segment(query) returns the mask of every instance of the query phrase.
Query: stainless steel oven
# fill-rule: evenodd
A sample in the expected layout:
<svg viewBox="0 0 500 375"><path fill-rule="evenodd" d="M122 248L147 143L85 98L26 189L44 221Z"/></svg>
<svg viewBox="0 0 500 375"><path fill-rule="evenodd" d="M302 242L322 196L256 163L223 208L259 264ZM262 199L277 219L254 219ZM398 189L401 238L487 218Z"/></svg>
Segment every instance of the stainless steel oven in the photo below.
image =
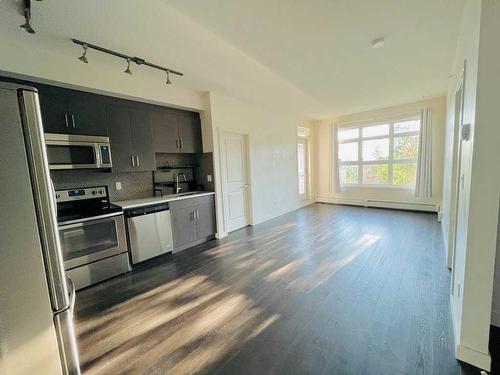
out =
<svg viewBox="0 0 500 375"><path fill-rule="evenodd" d="M109 193L106 186L58 190L55 193L57 204L59 236L66 274L74 281L76 288L80 289L125 272L130 271L128 248L125 232L124 214L120 207L109 203Z"/></svg>
<svg viewBox="0 0 500 375"><path fill-rule="evenodd" d="M98 136L74 135L65 134L45 133L45 141L49 165L49 169L90 169L99 168L110 169L112 166L109 137Z"/></svg>
<svg viewBox="0 0 500 375"><path fill-rule="evenodd" d="M124 217L122 213L114 213L97 217L85 219L81 219L74 223L69 222L59 226L60 239L63 251L64 263L65 269L67 270L103 259L126 252L127 246L125 234Z"/></svg>

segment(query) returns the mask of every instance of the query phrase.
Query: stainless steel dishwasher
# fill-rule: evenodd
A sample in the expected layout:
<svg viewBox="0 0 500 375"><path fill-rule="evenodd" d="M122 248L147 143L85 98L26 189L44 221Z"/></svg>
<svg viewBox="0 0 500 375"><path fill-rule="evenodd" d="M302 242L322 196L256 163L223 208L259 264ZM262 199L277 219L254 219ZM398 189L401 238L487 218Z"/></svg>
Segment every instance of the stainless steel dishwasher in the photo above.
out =
<svg viewBox="0 0 500 375"><path fill-rule="evenodd" d="M172 251L173 249L173 243L170 212L168 203L161 204L138 208L126 210L125 215L127 219L127 227L132 263L135 264Z"/></svg>

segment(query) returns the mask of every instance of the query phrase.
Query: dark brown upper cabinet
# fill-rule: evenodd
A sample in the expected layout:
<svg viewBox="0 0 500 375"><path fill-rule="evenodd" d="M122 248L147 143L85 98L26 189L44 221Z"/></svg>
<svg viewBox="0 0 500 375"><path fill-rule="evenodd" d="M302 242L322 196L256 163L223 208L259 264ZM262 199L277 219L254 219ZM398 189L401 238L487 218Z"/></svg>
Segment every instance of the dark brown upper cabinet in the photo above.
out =
<svg viewBox="0 0 500 375"><path fill-rule="evenodd" d="M155 152L162 153L202 153L202 142L200 120L198 114L192 114L186 115L179 113L175 113L159 108L155 108L151 113L152 128L154 148Z"/></svg>
<svg viewBox="0 0 500 375"><path fill-rule="evenodd" d="M106 120L110 140L113 169L114 172L126 172L151 171L155 170L155 159L153 147L151 125L151 119L149 111L138 106L131 106L121 103L111 103L106 105Z"/></svg>
<svg viewBox="0 0 500 375"><path fill-rule="evenodd" d="M180 153L202 153L202 144L201 127L199 117L187 117L181 115L177 117L179 138L180 142Z"/></svg>
<svg viewBox="0 0 500 375"><path fill-rule="evenodd" d="M42 87L39 91L40 104L44 131L52 133L74 134L104 136L107 136L107 127L105 121L105 103L96 95L58 88L48 88Z"/></svg>
<svg viewBox="0 0 500 375"><path fill-rule="evenodd" d="M155 152L164 153L175 153L179 152L179 141L177 119L176 115L166 111L156 110L151 111L151 116L153 139L153 143Z"/></svg>

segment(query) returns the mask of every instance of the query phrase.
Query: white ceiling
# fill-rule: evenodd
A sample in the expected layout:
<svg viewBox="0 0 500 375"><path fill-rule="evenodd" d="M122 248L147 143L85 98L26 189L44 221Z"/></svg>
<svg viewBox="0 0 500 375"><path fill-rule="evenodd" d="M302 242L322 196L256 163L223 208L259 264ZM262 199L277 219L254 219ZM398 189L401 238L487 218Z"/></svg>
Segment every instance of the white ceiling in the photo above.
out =
<svg viewBox="0 0 500 375"><path fill-rule="evenodd" d="M73 61L82 51L67 39L74 37L137 56L185 72L185 77L175 80L177 87L202 91L216 91L276 108L291 110L317 118L378 108L444 94L456 44L464 0L175 0L149 0L145 2L134 0L57 0L33 2L33 22L38 34L28 35L18 28L23 19L19 13L20 0L0 0L0 51L2 39L17 42L20 48L45 48L55 58L62 56ZM108 69L123 70L123 62L92 52L89 69L97 69L105 63ZM134 81L140 84L140 77L148 75L150 82L159 74L135 67ZM386 38L385 47L372 50L370 40L381 36ZM68 66L68 73L81 74L83 67ZM50 69L50 60L40 62L39 69ZM121 73L116 79L131 79Z"/></svg>
<svg viewBox="0 0 500 375"><path fill-rule="evenodd" d="M444 94L457 40L464 0L278 0L165 0L165 1L274 71L320 103L320 115L344 114L386 106ZM384 48L374 49L370 48L370 40L385 36L386 42Z"/></svg>

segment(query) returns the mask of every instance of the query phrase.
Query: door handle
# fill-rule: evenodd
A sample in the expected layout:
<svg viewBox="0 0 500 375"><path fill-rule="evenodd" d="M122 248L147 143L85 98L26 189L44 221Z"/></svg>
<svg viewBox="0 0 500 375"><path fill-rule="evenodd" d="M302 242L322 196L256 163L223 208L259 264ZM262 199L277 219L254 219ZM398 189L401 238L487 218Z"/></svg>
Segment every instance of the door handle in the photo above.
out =
<svg viewBox="0 0 500 375"><path fill-rule="evenodd" d="M76 299L76 288L74 283L70 277L66 275L66 278L68 283L70 287L69 299L70 301L69 307L71 316L73 316L75 303Z"/></svg>
<svg viewBox="0 0 500 375"><path fill-rule="evenodd" d="M75 128L76 128L75 118L73 114L71 114L72 123L72 127Z"/></svg>
<svg viewBox="0 0 500 375"><path fill-rule="evenodd" d="M249 187L249 184L246 184L242 187L246 189Z"/></svg>
<svg viewBox="0 0 500 375"><path fill-rule="evenodd" d="M67 113L64 114L65 124L66 128L69 128L69 124L68 115Z"/></svg>

